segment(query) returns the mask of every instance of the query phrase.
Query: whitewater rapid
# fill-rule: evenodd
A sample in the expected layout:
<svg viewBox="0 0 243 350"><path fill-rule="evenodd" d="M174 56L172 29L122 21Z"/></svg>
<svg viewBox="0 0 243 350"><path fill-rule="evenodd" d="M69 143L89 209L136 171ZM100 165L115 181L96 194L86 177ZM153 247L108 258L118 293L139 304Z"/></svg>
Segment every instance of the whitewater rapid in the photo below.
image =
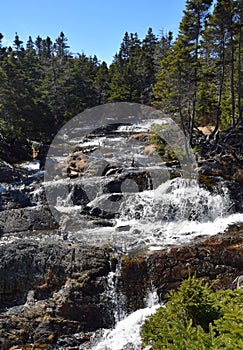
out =
<svg viewBox="0 0 243 350"><path fill-rule="evenodd" d="M146 307L141 309L137 310L118 322L117 323L114 329L109 329L105 330L102 339L99 343L92 347L92 350L122 350L129 345L131 349L136 350L141 350L141 338L140 333L141 327L144 322L146 318L155 313L158 308L163 305L158 303L158 297L156 291L150 291L147 296L147 300L145 301Z"/></svg>
<svg viewBox="0 0 243 350"><path fill-rule="evenodd" d="M70 223L77 222L75 229L67 231L69 239L74 241L92 245L97 244L110 243L123 252L141 249L159 249L168 246L185 244L197 238L204 238L225 231L230 225L243 222L243 213L234 213L234 206L227 188L223 182L218 191L210 192L198 184L196 180L179 178L170 179L161 184L154 189L141 192L122 191L122 201L114 203L107 200L108 196L103 194L102 184L97 191L95 198L89 203L90 207L99 208L112 215L114 210L120 214L108 221L101 221L102 225L96 225L95 217L90 221L80 215L82 211L82 205L75 205L70 201L71 195L67 196L63 199L58 198L55 208L65 217L72 218ZM81 187L85 189L85 182Z"/></svg>

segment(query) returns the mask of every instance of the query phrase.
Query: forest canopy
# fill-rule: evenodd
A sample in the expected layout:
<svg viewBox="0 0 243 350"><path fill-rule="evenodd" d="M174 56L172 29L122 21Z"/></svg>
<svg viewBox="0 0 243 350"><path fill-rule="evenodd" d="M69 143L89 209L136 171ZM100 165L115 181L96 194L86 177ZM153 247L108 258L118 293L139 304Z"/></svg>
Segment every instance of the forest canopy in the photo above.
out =
<svg viewBox="0 0 243 350"><path fill-rule="evenodd" d="M10 143L27 139L49 142L64 123L87 108L110 102L124 101L142 103L161 109L174 118L178 119L184 131L190 138L192 145L194 129L199 126L214 125L213 135L221 128L235 127L242 123L243 95L242 75L243 39L243 12L241 0L218 0L213 6L213 0L186 0L183 16L180 23L178 35L175 39L172 32L163 32L157 37L149 27L145 38L140 39L137 33L125 33L119 49L109 67L105 62L100 62L96 56L88 57L83 53L72 55L69 49L68 40L63 32L54 40L48 36L44 38L38 36L35 40L30 36L25 44L16 33L12 47L3 46L4 33L0 35L0 139Z"/></svg>

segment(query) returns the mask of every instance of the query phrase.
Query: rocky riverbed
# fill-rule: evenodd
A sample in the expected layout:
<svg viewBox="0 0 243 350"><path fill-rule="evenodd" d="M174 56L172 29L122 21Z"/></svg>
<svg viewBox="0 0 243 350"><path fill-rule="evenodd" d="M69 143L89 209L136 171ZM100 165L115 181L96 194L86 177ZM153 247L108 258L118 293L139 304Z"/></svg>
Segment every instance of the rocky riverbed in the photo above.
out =
<svg viewBox="0 0 243 350"><path fill-rule="evenodd" d="M239 275L243 274L243 228L239 226L234 226L227 233L221 234L181 247L172 247L156 251L146 251L133 255L118 256L116 252L110 247L92 248L66 242L37 242L29 239L0 246L0 297L1 302L0 325L0 342L2 350L7 350L16 345L23 350L26 345L35 344L35 348L52 349L58 344L64 346L72 346L87 342L94 332L101 328L108 328L114 326L116 307L109 283L109 274L119 268L121 272L117 275L116 286L117 290L123 297L125 309L129 313L145 306L146 295L153 285L162 300L168 290L175 288L190 273L214 283L214 288L231 288L233 280ZM78 340L72 335L79 333ZM122 262L118 268L118 260Z"/></svg>
<svg viewBox="0 0 243 350"><path fill-rule="evenodd" d="M87 146L68 155L65 166L58 170L69 174L67 182L59 178L47 185L50 197L60 197L68 189L68 201L56 207L63 209L67 221L59 221L52 207L57 203L48 201L43 183L43 172L37 167L27 167L22 164L11 165L5 161L0 161L0 346L2 350L17 349L89 349L100 329L113 327L121 310L127 314L145 306L145 301L149 291L157 290L161 302L169 289L174 288L190 273L214 282L214 288L231 288L232 281L239 275L243 274L243 229L240 218L243 211L242 168L242 155L241 151L242 129L236 135L232 133L228 138L228 147L224 147L223 141L219 142L220 151L212 143L197 153L199 192L178 192L180 171L176 160L165 154L162 169L167 164L166 172L169 183L158 202L167 199L161 208L160 223L154 228L154 222L139 226L140 221L152 215L155 210L147 207L153 202L148 201L154 179L148 176L148 172L134 163L107 161L99 178L93 177L91 159L95 153L109 158L111 154L101 154L100 148ZM147 133L127 133L122 129L122 135L137 142L136 153L147 151L152 136ZM127 189L133 194L131 205L124 211L125 223L117 215L117 205ZM167 219L174 220L182 213L177 210L180 205L185 205L186 221L170 232L168 228L171 222ZM102 195L97 199L85 185L93 182L98 185ZM220 233L208 231L217 220L226 221ZM89 145L95 138L107 137L106 130L87 138ZM228 214L236 223L226 230ZM191 196L189 206L182 202L185 193ZM119 131L108 129L113 142ZM90 239L92 231L96 233L94 242ZM109 207L103 205L104 198L110 203ZM200 225L204 225L200 232L194 233ZM160 240L158 246L151 247L156 240ZM148 231L154 229L151 239ZM122 245L119 236L127 243ZM162 222L163 230L157 231ZM78 208L78 216L72 212ZM71 202L72 213L67 204ZM153 145L153 152L158 145ZM217 218L218 212L222 217Z"/></svg>

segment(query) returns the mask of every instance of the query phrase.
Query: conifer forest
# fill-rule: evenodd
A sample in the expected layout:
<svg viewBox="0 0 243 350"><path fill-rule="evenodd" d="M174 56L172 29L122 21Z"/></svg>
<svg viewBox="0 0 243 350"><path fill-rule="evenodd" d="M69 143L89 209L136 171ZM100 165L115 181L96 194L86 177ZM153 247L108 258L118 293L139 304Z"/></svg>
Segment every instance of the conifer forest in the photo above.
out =
<svg viewBox="0 0 243 350"><path fill-rule="evenodd" d="M112 63L108 66L106 62L100 62L96 56L89 57L84 53L72 54L68 43L68 39L62 31L56 40L49 37L43 38L39 36L35 38L30 37L25 44L16 32L12 47L4 47L3 43L4 33L0 33L0 134L1 142L10 144L14 142L29 139L48 143L63 124L77 114L88 108L111 102L136 102L156 107L178 120L185 133L189 136L192 146L194 132L198 126L210 125L214 127L213 136L220 130L242 124L243 96L243 85L242 81L243 69L243 9L241 0L219 0L213 4L213 0L187 0L177 36L162 29L159 37L154 34L152 28L148 28L145 38L139 38L137 33L126 32L121 42L119 51L114 55Z"/></svg>

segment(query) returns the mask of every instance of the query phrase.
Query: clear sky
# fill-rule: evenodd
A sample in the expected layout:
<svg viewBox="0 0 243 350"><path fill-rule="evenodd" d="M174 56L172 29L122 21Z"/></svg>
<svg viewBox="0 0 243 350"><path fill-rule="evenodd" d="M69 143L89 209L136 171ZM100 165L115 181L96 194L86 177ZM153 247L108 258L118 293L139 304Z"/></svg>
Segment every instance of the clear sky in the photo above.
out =
<svg viewBox="0 0 243 350"><path fill-rule="evenodd" d="M4 46L12 45L16 31L21 39L25 44L30 34L34 41L39 34L42 38L50 36L53 41L57 38L60 32L63 31L67 38L71 53L84 53L92 56L96 54L99 60L104 61L110 64L113 58L114 54L118 51L125 32L133 33L137 32L140 39L144 38L149 27L152 27L154 34L158 36L162 29L166 32L171 31L176 34L178 29L179 24L182 18L185 5L185 0L127 0L120 1L110 0L17 0L6 0L1 2L0 8L1 12L0 31L4 36Z"/></svg>

